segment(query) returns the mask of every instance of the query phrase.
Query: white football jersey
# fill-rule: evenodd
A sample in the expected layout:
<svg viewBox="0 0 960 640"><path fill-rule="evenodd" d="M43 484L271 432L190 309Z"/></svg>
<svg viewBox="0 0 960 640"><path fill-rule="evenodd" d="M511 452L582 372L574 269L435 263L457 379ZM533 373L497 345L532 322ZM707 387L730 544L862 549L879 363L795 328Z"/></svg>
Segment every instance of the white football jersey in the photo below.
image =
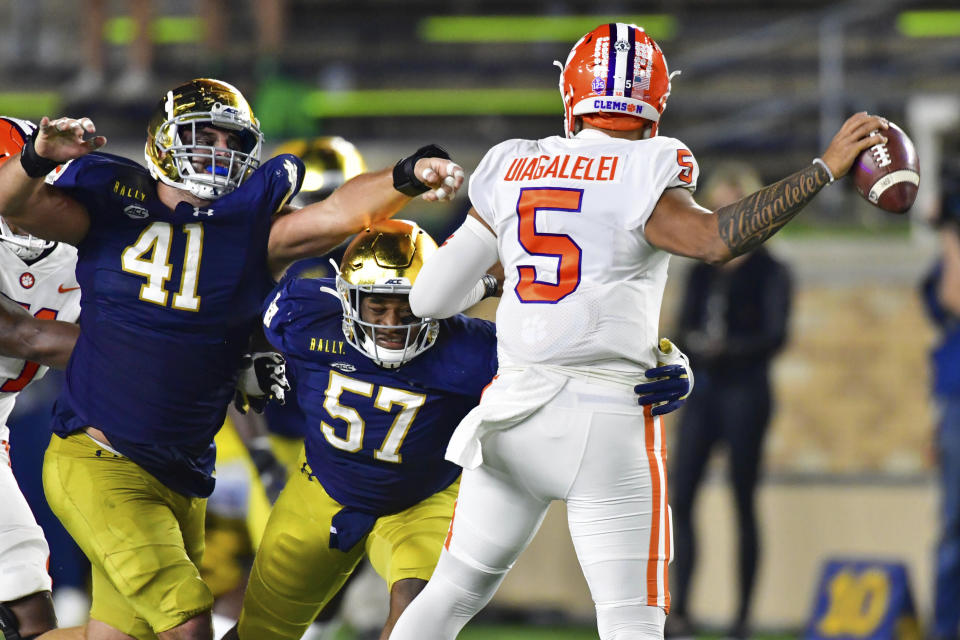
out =
<svg viewBox="0 0 960 640"><path fill-rule="evenodd" d="M673 187L695 189L699 170L692 153L679 141L665 136L636 141L608 137L599 131L585 130L572 139L557 136L536 140L511 139L494 147L485 156L470 180L469 195L475 209L497 234L499 255L505 271L504 291L496 316L500 366L539 364L593 367L632 374L655 365L651 357L658 340L658 322L670 255L651 246L644 237L644 226L665 189Z"/></svg>
<svg viewBox="0 0 960 640"><path fill-rule="evenodd" d="M25 263L2 242L0 242L0 293L24 307L28 312L41 319L56 319L74 323L80 314L80 292L75 273L77 250L69 245L60 242L50 254L29 265ZM8 440L9 435L6 423L14 405L16 394L32 381L43 376L48 368L16 358L0 357L0 440Z"/></svg>

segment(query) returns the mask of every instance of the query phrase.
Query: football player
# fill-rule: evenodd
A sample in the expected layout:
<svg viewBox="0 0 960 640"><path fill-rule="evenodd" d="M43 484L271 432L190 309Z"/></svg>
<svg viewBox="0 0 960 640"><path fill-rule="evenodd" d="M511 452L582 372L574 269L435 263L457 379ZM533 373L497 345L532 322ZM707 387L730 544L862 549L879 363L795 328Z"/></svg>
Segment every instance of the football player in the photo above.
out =
<svg viewBox="0 0 960 640"><path fill-rule="evenodd" d="M74 323L80 312L80 292L74 272L77 254L74 248L66 244L42 240L24 232L0 216L0 500L4 513L0 527L0 636L8 640L33 638L56 627L51 591L51 580L47 570L49 551L46 540L17 484L11 468L8 420L20 391L46 373L48 365L60 368L65 366L78 330ZM19 152L25 141L35 128L31 122L4 117L0 121L0 164ZM83 637L76 629L75 638Z"/></svg>
<svg viewBox="0 0 960 640"><path fill-rule="evenodd" d="M250 576L237 629L225 637L257 640L300 637L366 555L389 586L391 608L382 637L386 637L400 612L428 581L449 527L461 469L443 459L443 450L455 424L474 406L496 370L495 330L491 322L458 315L440 322L411 315L407 295L423 263L437 248L431 237L412 222L391 220L378 223L359 234L347 247L336 278L292 278L281 284L271 296L263 318L268 340L286 356L307 426L305 451L301 450L299 471L290 478L273 509ZM462 309L497 290L495 280L479 280L460 304Z"/></svg>
<svg viewBox="0 0 960 640"><path fill-rule="evenodd" d="M671 552L663 429L653 409L635 407L632 395L637 376L656 376L658 321L670 253L721 263L762 243L795 216L826 185L846 174L859 152L884 140L885 119L859 112L845 122L822 156L792 175L715 212L699 206L692 197L699 171L692 152L677 139L656 135L670 91L670 73L659 46L636 25L616 23L601 25L578 40L562 68L560 80L566 137L506 141L488 151L469 184L472 209L462 227L427 264L414 286L409 299L414 315L443 318L453 310L449 302L499 259L507 275L496 319L501 369L477 408L456 428L446 458L465 467L450 538L431 580L395 625L391 640L451 639L489 599L537 530L552 499L566 500L572 538L595 604L600 638L661 638L669 602L666 571Z"/></svg>
<svg viewBox="0 0 960 640"><path fill-rule="evenodd" d="M285 403L269 402L263 408L263 413L249 412L242 417L232 413L215 437L216 447L217 484L208 501L205 532L206 544L200 573L215 595L213 618L215 635L220 636L236 623L253 553L259 544L273 503L287 476L297 472L299 455L303 448L306 420L294 394L287 394ZM337 135L313 138L290 140L278 146L272 155L292 154L300 158L304 166L302 187L292 202L295 206L303 206L326 199L345 182L367 170L363 157L352 143ZM311 258L296 262L286 271L284 278L299 276L320 277L328 273L328 259ZM270 437L242 438L234 426L236 421L265 423L257 428L268 433ZM343 252L339 247L331 255Z"/></svg>
<svg viewBox="0 0 960 640"><path fill-rule="evenodd" d="M213 488L214 438L233 395L239 366L263 299L275 280L294 259L327 251L374 220L389 217L418 194L433 201L450 197L462 183L462 170L433 145L422 148L390 169L358 176L325 200L296 210L288 204L301 185L302 164L289 154L260 163L261 130L246 100L232 85L212 79L197 79L166 92L149 120L145 150L146 168L128 159L95 151L107 143L88 118L43 119L19 155L0 167L0 207L8 221L37 236L78 246L77 276L83 292L80 320L82 330L68 366L64 389L54 409L53 436L45 458L43 477L48 502L93 565L93 603L86 636L91 640L122 637L210 639L212 594L196 569L203 547L204 501ZM43 178L60 163L67 163L51 180Z"/></svg>

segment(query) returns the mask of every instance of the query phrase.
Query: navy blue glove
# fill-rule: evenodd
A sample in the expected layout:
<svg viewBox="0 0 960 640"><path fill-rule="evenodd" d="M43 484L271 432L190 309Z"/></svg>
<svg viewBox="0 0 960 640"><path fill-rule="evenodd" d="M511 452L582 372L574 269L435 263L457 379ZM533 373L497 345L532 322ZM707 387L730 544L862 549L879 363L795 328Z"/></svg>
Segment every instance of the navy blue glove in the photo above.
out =
<svg viewBox="0 0 960 640"><path fill-rule="evenodd" d="M655 352L658 366L645 371L645 375L649 381L635 386L634 390L639 395L638 405L652 405L651 414L655 416L670 413L683 405L693 388L694 380L687 356L668 339L662 338Z"/></svg>

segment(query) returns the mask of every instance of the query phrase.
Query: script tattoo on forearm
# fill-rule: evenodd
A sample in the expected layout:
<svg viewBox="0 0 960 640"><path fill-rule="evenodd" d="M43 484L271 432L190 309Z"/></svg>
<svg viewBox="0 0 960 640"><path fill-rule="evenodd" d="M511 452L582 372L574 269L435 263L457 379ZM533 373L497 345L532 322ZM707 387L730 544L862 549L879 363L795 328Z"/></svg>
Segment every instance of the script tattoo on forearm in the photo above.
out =
<svg viewBox="0 0 960 640"><path fill-rule="evenodd" d="M830 181L826 170L818 164L813 164L732 204L721 208L716 212L720 236L734 257L745 253L759 246L788 222Z"/></svg>

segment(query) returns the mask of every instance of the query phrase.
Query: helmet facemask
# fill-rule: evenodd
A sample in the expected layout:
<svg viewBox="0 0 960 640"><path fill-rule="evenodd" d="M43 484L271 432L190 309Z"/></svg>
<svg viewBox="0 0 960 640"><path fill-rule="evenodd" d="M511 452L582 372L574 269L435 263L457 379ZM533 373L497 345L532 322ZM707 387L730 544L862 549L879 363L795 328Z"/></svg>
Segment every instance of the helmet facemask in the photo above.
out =
<svg viewBox="0 0 960 640"><path fill-rule="evenodd" d="M383 325L363 320L362 305L364 298L371 295L383 295L407 297L411 288L410 284L352 285L346 282L338 272L337 287L343 309L343 331L347 342L370 358L379 366L386 368L397 368L424 352L435 344L439 331L439 323L428 318L406 324L394 325ZM403 344L401 348L389 348L378 343L378 338L383 338L385 333L399 333L394 340Z"/></svg>
<svg viewBox="0 0 960 640"><path fill-rule="evenodd" d="M438 248L432 238L414 223L402 220L385 220L376 223L359 234L348 245L339 268L335 264L337 289L343 309L343 331L346 341L381 367L396 368L416 357L434 345L439 333L439 323L432 319L411 317L412 321L397 325L383 325L363 318L364 301L375 295L407 297L424 262ZM378 340L397 343L395 347L379 344Z"/></svg>
<svg viewBox="0 0 960 640"><path fill-rule="evenodd" d="M214 80L197 80L168 92L150 123L145 154L152 176L171 186L186 190L200 199L213 200L232 192L260 165L260 156L263 139L259 124L242 95L230 85ZM204 127L213 127L237 135L239 142L236 149L204 144Z"/></svg>
<svg viewBox="0 0 960 640"><path fill-rule="evenodd" d="M20 234L13 232L4 219L0 216L0 242L2 242L19 258L25 262L29 262L38 258L47 250L53 247L56 243L52 241L47 241L29 234Z"/></svg>

